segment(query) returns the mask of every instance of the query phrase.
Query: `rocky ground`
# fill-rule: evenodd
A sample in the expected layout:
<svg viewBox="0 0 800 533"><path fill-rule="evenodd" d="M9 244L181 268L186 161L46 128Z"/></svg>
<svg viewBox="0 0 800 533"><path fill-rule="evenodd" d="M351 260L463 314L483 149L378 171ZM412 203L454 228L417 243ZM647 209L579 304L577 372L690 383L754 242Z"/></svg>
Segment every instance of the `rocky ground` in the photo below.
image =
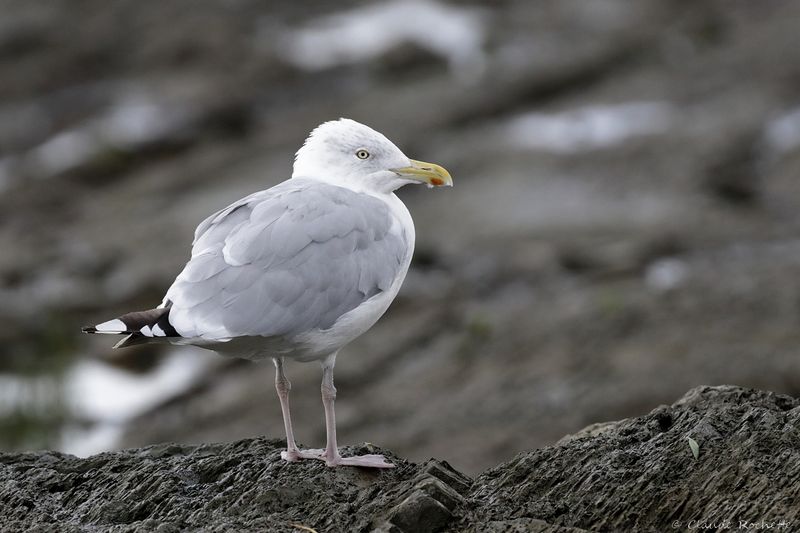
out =
<svg viewBox="0 0 800 533"><path fill-rule="evenodd" d="M166 444L102 454L84 459L55 452L0 454L0 515L4 531L282 531L487 532L680 531L705 530L741 532L751 530L796 531L800 520L800 400L783 395L729 386L695 388L671 406L660 406L645 416L593 425L548 447L526 452L473 478L456 471L446 461L433 459L417 464L388 453L398 468L382 471L353 468L328 469L322 462L286 463L278 457L283 442L261 438L197 446ZM347 453L368 453L373 446L347 447Z"/></svg>
<svg viewBox="0 0 800 533"><path fill-rule="evenodd" d="M125 373L112 387L108 371L91 381L79 370L110 360L110 340L78 336L80 326L156 304L186 258L193 228L205 215L248 193L288 177L293 153L311 128L323 120L349 115L386 133L412 157L442 163L456 178L453 190L401 190L417 224L418 250L403 292L380 324L342 353L337 364L338 412L341 442L375 442L414 462L440 456L471 476L597 421L634 416L701 384L729 383L800 395L800 179L800 49L796 45L799 4L789 1L603 1L392 2L388 13L355 1L327 4L241 0L224 3L169 0L150 6L126 0L60 0L44 3L3 0L0 32L0 449L97 449L173 441L188 445L282 433L270 368L197 355L198 368L170 367L176 352L152 347L131 348L111 361ZM316 446L325 440L316 365L295 365L289 367L298 439ZM113 404L127 382L140 383L135 410ZM382 36L406 31L387 46L354 30L363 19ZM152 389L160 378L183 386L159 397ZM436 28L439 42L413 28Z"/></svg>

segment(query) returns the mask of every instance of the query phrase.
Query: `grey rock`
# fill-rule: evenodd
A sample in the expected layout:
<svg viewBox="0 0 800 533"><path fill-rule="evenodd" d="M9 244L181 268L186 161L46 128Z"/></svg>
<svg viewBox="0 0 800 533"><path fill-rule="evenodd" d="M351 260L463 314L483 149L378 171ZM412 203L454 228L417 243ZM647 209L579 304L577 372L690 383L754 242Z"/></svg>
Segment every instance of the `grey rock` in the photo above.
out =
<svg viewBox="0 0 800 533"><path fill-rule="evenodd" d="M643 416L626 420L540 450L523 453L510 462L487 471L475 480L470 498L478 504L460 520L465 529L497 521L537 519L556 526L574 527L592 531L656 531L692 529L690 524L731 522L730 529L736 531L741 521L752 523L763 521L791 529L800 523L800 508L795 504L800 494L800 427L797 423L800 401L788 396L730 386L694 388L672 406L662 406ZM687 440L691 435L700 446L699 459L694 458Z"/></svg>
<svg viewBox="0 0 800 533"><path fill-rule="evenodd" d="M519 532L644 531L685 530L690 523L731 521L733 531L743 522L783 524L787 531L800 522L800 400L788 396L730 386L695 388L671 406L661 406L646 415L603 426L602 431L586 431L553 446L527 452L470 480L445 462L432 459L422 464L410 463L384 450L398 466L388 472L349 468L328 469L320 462L285 463L279 456L283 441L257 438L228 443L191 446L168 444L101 454L84 459L51 451L0 454L0 520L4 531L301 531L303 527L321 531L426 532L430 531ZM691 435L700 445L700 456L694 459L686 437ZM346 454L367 451L349 446Z"/></svg>

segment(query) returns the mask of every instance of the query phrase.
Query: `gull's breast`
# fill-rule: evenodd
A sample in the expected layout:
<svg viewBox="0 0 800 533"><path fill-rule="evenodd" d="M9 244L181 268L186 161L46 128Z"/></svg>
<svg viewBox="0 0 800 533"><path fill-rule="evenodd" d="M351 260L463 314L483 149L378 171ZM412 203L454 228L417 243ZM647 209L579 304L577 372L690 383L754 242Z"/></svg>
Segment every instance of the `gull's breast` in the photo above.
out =
<svg viewBox="0 0 800 533"><path fill-rule="evenodd" d="M393 219L390 232L401 237L406 243L406 251L397 274L390 287L367 300L357 307L344 314L328 329L310 331L297 336L294 340L298 349L292 354L286 355L297 360L306 361L323 358L345 346L370 329L386 311L397 295L407 274L413 254L415 242L415 231L412 219L406 207L394 193L376 196L388 205Z"/></svg>

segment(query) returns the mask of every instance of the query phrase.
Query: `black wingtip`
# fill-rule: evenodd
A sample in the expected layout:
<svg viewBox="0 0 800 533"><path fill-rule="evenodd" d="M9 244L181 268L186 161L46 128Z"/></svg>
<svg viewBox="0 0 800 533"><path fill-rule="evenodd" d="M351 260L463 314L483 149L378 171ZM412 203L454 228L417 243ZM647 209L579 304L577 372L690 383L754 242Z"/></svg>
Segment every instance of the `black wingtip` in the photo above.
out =
<svg viewBox="0 0 800 533"><path fill-rule="evenodd" d="M92 326L88 326L86 327L82 327L81 330L84 334L85 333L93 334L97 332L96 327Z"/></svg>

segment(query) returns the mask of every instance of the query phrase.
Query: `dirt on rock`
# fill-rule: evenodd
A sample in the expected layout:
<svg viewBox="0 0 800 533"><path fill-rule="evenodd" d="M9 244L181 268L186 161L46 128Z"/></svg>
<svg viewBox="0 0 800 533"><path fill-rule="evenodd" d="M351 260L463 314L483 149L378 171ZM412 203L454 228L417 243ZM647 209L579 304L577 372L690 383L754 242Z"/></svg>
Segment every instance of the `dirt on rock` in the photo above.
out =
<svg viewBox="0 0 800 533"><path fill-rule="evenodd" d="M4 531L307 531L332 532L343 531L419 532L438 531L517 532L752 530L796 531L800 524L800 400L788 396L730 386L694 388L672 406L661 406L644 416L591 426L548 447L524 453L472 479L454 470L446 461L433 459L417 465L384 451L398 467L384 471L349 468L328 469L320 462L285 463L279 456L283 441L258 438L231 443L190 446L169 444L105 453L84 459L55 452L0 454L0 519ZM345 453L366 453L375 447L346 448Z"/></svg>

